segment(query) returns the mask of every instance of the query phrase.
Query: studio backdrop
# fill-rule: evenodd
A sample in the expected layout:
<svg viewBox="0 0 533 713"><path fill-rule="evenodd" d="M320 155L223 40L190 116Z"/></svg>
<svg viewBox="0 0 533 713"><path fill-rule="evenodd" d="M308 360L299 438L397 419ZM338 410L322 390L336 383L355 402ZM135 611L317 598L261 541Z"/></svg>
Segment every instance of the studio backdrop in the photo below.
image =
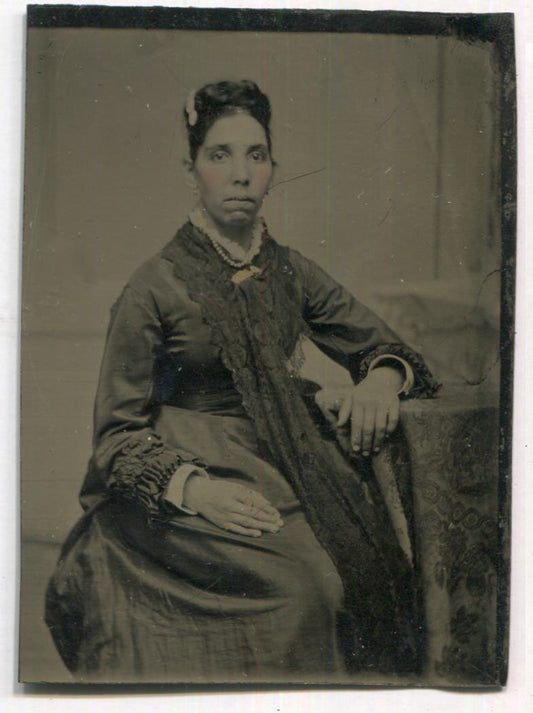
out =
<svg viewBox="0 0 533 713"><path fill-rule="evenodd" d="M110 309L132 272L170 240L195 203L183 169L187 151L182 109L190 93L210 81L252 79L269 95L273 109L272 135L276 174L263 211L273 237L315 261L388 322L411 347L421 352L444 388L432 407L446 412L430 436L438 440L457 437L446 430L458 411L470 440L445 444L449 451L427 467L418 514L443 556L432 554L437 598L446 590L446 610L435 608L428 629L442 621L449 636L438 634L424 682L501 684L505 627L496 606L496 580L504 574L505 540L488 521L497 524L502 492L498 456L501 407L501 286L502 254L512 252L512 242L502 246L502 138L505 127L504 73L510 65L495 37L424 31L382 15L373 31L335 31L330 21L316 31L275 27L271 17L261 31L252 25L220 30L210 20L197 29L164 28L164 24L112 27L105 23L56 23L38 12L28 28L22 334L22 547L21 678L26 681L70 681L43 623L43 592L68 531L81 513L77 497L91 451L93 403ZM349 376L306 342L304 375L323 385L345 384ZM456 542L444 542L447 511L457 501L479 524L463 532L456 522ZM488 536L498 543L491 555L494 577L485 579L475 566ZM468 666L469 647L479 646L473 660L485 669L480 681ZM450 581L452 568L466 567L464 580ZM451 604L455 589L466 588L462 605ZM470 487L462 490L456 474L461 467ZM507 274L507 289L512 299L512 274ZM478 633L489 617L488 635ZM507 327L512 316L504 302ZM460 560L468 549L470 562Z"/></svg>

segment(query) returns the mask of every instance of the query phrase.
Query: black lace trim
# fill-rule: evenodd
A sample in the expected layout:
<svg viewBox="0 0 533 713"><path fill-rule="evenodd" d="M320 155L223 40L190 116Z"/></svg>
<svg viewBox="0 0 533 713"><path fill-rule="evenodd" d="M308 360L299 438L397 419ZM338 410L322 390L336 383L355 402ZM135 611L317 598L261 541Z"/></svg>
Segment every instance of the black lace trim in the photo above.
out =
<svg viewBox="0 0 533 713"><path fill-rule="evenodd" d="M372 362L378 357L386 355L390 355L400 357L408 363L414 371L415 382L408 395L402 398L433 398L442 386L432 375L425 363L422 356L403 343L392 343L378 346L369 351L364 352L359 355L357 367L352 370L352 377L356 383L365 378Z"/></svg>
<svg viewBox="0 0 533 713"><path fill-rule="evenodd" d="M303 308L288 250L277 245L267 234L254 264L262 270L257 275L236 283L232 279L236 271L221 261L211 246L191 224L186 224L163 253L173 263L176 276L186 284L190 298L200 306L204 321L211 327L213 344L220 348L223 361L242 397L243 405L253 422L264 454L284 475L295 490L307 519L319 541L334 561L344 585L346 607L353 624L353 648L351 654L355 667L397 672L417 669L419 663L420 617L417 606L413 571L397 539L378 485L370 473L361 474L333 443L325 441L307 409L296 382L287 369L287 360L305 326L302 315Z"/></svg>

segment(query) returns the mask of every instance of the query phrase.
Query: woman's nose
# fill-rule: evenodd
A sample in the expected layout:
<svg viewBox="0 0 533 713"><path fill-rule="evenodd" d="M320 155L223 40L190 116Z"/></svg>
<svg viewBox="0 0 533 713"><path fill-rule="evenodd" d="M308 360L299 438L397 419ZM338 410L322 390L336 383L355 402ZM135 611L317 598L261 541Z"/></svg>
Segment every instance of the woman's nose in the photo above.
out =
<svg viewBox="0 0 533 713"><path fill-rule="evenodd" d="M250 178L249 174L248 165L246 160L238 160L238 159L234 161L233 170L233 179L235 183L245 184L249 183Z"/></svg>

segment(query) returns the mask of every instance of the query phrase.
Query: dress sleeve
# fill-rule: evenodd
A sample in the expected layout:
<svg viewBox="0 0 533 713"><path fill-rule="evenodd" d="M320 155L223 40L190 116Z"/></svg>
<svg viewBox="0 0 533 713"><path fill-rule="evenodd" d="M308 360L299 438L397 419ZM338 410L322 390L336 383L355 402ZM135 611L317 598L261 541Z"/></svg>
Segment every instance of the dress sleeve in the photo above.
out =
<svg viewBox="0 0 533 713"><path fill-rule="evenodd" d="M355 298L348 290L338 283L315 263L294 252L294 265L304 283L304 299L303 312L311 340L326 354L335 361L348 369L355 383L361 382L379 358L380 364L398 367L398 361L386 357L396 357L408 363L413 372L413 383L405 397L432 397L440 387L425 364L423 358L409 347L374 313Z"/></svg>
<svg viewBox="0 0 533 713"><path fill-rule="evenodd" d="M155 304L128 285L113 308L106 341L95 405L95 418L93 459L98 472L102 474L109 493L137 501L141 505L149 519L159 518L169 506L164 497L171 477L182 463L187 462L202 467L206 466L185 452L179 452L167 446L153 430L153 423L158 407L153 398L154 368L156 357L164 345L164 332Z"/></svg>

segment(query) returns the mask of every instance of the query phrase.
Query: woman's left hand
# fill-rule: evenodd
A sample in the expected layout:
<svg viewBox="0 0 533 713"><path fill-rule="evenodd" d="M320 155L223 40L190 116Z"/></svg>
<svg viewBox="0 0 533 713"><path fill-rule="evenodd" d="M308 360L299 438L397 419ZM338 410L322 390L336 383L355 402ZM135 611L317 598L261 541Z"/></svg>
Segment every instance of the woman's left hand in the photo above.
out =
<svg viewBox="0 0 533 713"><path fill-rule="evenodd" d="M373 370L356 386L339 389L323 389L315 395L316 402L327 420L336 427L339 440L343 445L351 448L354 452L369 456L371 451L379 452L385 438L396 429L399 420L400 406L398 392L402 385L403 378L400 372L390 367L380 367ZM347 425L350 419L351 428Z"/></svg>

